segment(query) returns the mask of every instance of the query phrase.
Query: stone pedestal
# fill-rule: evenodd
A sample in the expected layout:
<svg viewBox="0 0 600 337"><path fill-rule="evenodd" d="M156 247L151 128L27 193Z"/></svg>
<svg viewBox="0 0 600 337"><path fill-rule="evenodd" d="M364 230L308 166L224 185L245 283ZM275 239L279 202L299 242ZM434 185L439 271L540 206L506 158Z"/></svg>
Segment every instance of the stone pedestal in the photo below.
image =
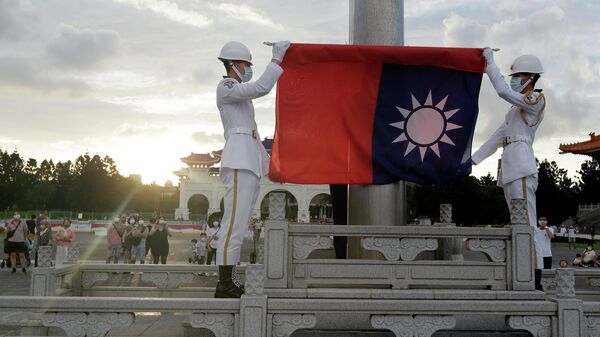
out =
<svg viewBox="0 0 600 337"><path fill-rule="evenodd" d="M555 271L556 302L558 303L558 337L575 337L584 336L588 333L583 310L583 302L575 298L575 287L574 270L569 268L560 268Z"/></svg>
<svg viewBox="0 0 600 337"><path fill-rule="evenodd" d="M528 225L527 204L526 199L513 199L511 202L512 254L513 258L511 262L512 266L512 290L535 290L534 277L534 241L532 227Z"/></svg>
<svg viewBox="0 0 600 337"><path fill-rule="evenodd" d="M267 220L264 227L265 235L264 243L265 277L265 287L272 288L287 288L287 283L288 273L287 269L288 257L288 223L285 221L275 221Z"/></svg>

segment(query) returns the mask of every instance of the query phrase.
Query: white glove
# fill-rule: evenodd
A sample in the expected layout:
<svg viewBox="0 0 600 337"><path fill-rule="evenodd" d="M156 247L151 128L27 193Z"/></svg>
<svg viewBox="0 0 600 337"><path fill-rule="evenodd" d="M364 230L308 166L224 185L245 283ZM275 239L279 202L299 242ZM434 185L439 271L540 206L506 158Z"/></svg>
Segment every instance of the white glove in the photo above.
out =
<svg viewBox="0 0 600 337"><path fill-rule="evenodd" d="M493 50L489 47L485 47L483 50L482 54L488 65L494 63L493 52Z"/></svg>
<svg viewBox="0 0 600 337"><path fill-rule="evenodd" d="M274 59L280 62L282 61L286 52L290 45L290 41L286 40L287 41L280 41L274 44L272 48L273 54L273 59Z"/></svg>

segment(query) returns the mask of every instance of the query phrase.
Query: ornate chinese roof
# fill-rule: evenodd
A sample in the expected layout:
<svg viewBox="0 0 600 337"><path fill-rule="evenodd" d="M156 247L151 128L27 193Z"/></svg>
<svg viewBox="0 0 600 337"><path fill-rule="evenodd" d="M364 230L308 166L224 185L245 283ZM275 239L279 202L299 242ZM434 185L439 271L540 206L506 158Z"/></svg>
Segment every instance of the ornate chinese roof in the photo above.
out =
<svg viewBox="0 0 600 337"><path fill-rule="evenodd" d="M569 153L589 155L593 158L600 159L600 135L595 135L595 133L589 133L590 140L585 141L576 143L566 144L560 144L559 149L564 153Z"/></svg>
<svg viewBox="0 0 600 337"><path fill-rule="evenodd" d="M181 158L182 162L183 162L189 165L211 166L219 162L220 160L220 156L218 157L213 157L211 154L207 153L203 154L195 153L191 153L189 156Z"/></svg>
<svg viewBox="0 0 600 337"><path fill-rule="evenodd" d="M187 175L186 169L181 169L179 170L175 171L172 173L179 177L182 177Z"/></svg>

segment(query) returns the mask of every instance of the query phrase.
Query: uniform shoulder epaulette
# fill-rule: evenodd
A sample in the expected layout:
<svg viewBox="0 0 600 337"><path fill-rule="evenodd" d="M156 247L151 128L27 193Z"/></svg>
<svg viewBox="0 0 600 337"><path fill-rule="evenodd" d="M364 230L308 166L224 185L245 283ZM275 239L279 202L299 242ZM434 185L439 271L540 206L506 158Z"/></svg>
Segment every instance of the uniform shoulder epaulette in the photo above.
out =
<svg viewBox="0 0 600 337"><path fill-rule="evenodd" d="M235 81L234 81L230 79L231 80L227 80L223 81L223 86L227 87L227 88L231 89L235 83Z"/></svg>
<svg viewBox="0 0 600 337"><path fill-rule="evenodd" d="M536 105L538 102L544 98L544 94L540 92L528 91L530 92L525 93L523 97L524 102L529 105Z"/></svg>

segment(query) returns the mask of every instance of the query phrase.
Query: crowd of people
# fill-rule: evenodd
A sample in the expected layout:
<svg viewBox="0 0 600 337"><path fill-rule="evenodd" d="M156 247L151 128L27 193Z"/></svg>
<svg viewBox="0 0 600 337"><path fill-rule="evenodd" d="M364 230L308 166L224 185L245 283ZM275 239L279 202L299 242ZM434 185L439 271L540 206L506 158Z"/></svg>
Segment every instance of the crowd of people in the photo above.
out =
<svg viewBox="0 0 600 337"><path fill-rule="evenodd" d="M125 264L134 264L138 262L143 265L147 259L149 263L158 264L166 264L169 253L169 238L172 234L164 217L151 218L148 225L141 216L132 216L128 217L123 215L107 228L107 256L106 263L118 263L121 255ZM189 263L206 264L215 263L216 250L220 226L218 221L214 221L211 227L205 232L200 234L198 239L192 239L191 255L188 259Z"/></svg>
<svg viewBox="0 0 600 337"><path fill-rule="evenodd" d="M56 249L55 265L59 266L63 265L67 258L68 248L75 239L75 234L71 228L71 221L67 218L63 219L62 225L57 230L53 232L48 219L47 215L43 213L38 216L32 214L29 220L22 220L20 212L14 212L11 220L5 224L6 236L4 240L4 252L7 258L0 263L2 267L7 267L12 268L12 273L16 273L17 268L21 268L22 272L26 273L33 260L34 266L38 267L38 259L37 252L39 247L52 246Z"/></svg>

